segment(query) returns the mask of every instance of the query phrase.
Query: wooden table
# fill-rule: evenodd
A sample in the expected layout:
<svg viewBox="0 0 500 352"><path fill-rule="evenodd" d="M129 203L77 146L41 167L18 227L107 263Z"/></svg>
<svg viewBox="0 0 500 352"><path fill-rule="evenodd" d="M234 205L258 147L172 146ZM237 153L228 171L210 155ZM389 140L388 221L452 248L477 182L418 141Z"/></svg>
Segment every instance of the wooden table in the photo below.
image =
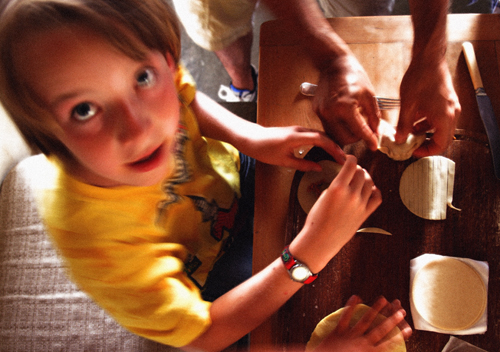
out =
<svg viewBox="0 0 500 352"><path fill-rule="evenodd" d="M446 220L432 221L419 218L406 209L399 196L399 180L404 169L416 159L400 162L391 160L379 152L371 152L361 143L346 147L346 151L357 156L360 164L369 171L383 195L383 203L364 225L379 227L391 232L392 236L364 234L357 234L327 266L313 285L303 288L281 309L251 335L252 350L257 352L264 343L283 347L306 342L318 321L325 316L343 306L351 294L359 294L369 305L381 294L390 300L398 298L408 313L407 320L413 328L409 299L409 261L425 252L485 261L489 262L488 329L484 335L471 335L458 337L491 352L500 351L500 182L495 178L485 132L479 114L471 81L461 49L461 43L467 40L473 43L486 92L490 96L497 118L500 118L500 15L450 15L448 21L448 44L447 58L462 108L462 114L457 126L456 139L443 155L457 162L453 204L462 212L449 209ZM296 124L322 129L319 120L312 110L310 99L299 94L299 86L303 81L317 82L318 75L303 49L297 44L300 33L293 33L278 21L266 23L261 27L259 77L258 123L267 126L282 126ZM400 82L409 62L413 35L410 16L393 16L389 17L333 18L330 23L348 44L368 73L378 95L387 96L398 96ZM256 196L254 258L254 271L258 271L277 258L286 242L287 217L291 208L289 198L295 170L259 164L256 171ZM448 340L448 335L416 330L407 344L408 351L430 352L441 351Z"/></svg>

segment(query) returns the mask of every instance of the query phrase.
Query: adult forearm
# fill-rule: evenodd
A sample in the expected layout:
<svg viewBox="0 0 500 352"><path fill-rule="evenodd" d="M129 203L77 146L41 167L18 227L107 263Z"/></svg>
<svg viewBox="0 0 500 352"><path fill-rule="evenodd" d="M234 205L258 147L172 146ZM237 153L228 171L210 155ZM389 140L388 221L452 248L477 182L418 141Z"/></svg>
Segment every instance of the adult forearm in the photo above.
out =
<svg viewBox="0 0 500 352"><path fill-rule="evenodd" d="M409 0L414 30L414 41L412 53L412 60L418 59L425 65L437 64L444 60L447 45L446 28L447 17L449 6L449 0Z"/></svg>
<svg viewBox="0 0 500 352"><path fill-rule="evenodd" d="M302 44L307 50L316 65L320 68L327 66L330 61L338 57L351 54L350 50L344 41L333 29L323 14L316 0L290 0L286 1L280 0L263 0L277 18L285 19L290 26L301 33L299 37L303 39Z"/></svg>

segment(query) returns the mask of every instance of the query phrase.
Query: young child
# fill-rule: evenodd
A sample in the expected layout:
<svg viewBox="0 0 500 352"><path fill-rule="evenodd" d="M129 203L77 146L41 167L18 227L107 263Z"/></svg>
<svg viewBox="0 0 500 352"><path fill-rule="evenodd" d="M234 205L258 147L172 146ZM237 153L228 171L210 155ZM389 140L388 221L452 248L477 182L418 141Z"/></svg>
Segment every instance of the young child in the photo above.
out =
<svg viewBox="0 0 500 352"><path fill-rule="evenodd" d="M124 327L137 334L162 343L187 349L220 350L247 334L274 312L304 284L290 279L282 258L278 258L265 269L242 283L246 275L229 286L237 286L227 293L217 292L225 273L212 275L213 266L232 241L245 243L244 231L235 231L246 211L243 205L251 184L244 176L252 174L251 157L263 162L305 170L320 169L319 165L294 157L294 149L303 145L315 145L323 148L345 166L311 211L303 230L289 245L289 253L308 266L312 273L318 273L352 236L361 224L380 205L381 197L368 174L357 165L354 157L344 155L339 147L322 133L301 127L267 128L246 121L230 113L195 89L192 79L179 63L180 39L177 21L171 9L161 0L14 0L5 3L0 21L0 99L27 139L35 141L51 162L55 178L44 180L44 188L38 197L40 213L54 242L67 264L73 280ZM398 306L390 317L374 331L382 336L403 320L404 312ZM366 326L360 335L337 334L333 340L348 345L363 339L373 345L379 341L367 341ZM388 304L384 299L374 307L372 315Z"/></svg>

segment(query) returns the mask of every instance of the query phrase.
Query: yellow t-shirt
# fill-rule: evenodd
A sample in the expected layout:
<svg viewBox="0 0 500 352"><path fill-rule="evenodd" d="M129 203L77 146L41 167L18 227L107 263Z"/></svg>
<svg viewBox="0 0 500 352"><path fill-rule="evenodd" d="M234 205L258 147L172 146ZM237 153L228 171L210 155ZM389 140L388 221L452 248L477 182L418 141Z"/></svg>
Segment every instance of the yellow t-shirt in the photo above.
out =
<svg viewBox="0 0 500 352"><path fill-rule="evenodd" d="M235 148L225 143L201 137L195 116L189 106L195 96L195 86L190 75L180 66L176 79L181 105L181 122L179 128L175 158L176 167L173 174L157 185L149 187L122 186L111 188L101 188L82 183L65 173L58 160L54 160L54 183L47 182L40 203L42 217L55 244L67 263L73 280L124 327L137 334L162 343L178 347L188 344L205 331L210 324L209 303L202 300L199 287L203 287L207 274L218 257L233 225L239 194L239 155Z"/></svg>

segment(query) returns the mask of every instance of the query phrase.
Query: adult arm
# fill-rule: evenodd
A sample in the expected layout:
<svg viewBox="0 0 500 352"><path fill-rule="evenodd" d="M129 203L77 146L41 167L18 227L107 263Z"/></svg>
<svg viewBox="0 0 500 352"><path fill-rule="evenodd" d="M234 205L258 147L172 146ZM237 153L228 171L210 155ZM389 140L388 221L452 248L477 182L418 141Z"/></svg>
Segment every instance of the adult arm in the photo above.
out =
<svg viewBox="0 0 500 352"><path fill-rule="evenodd" d="M432 138L415 151L414 155L420 157L439 153L446 149L453 139L456 122L461 112L461 108L455 92L445 56L447 46L446 27L449 0L410 0L410 7L414 30L414 39L411 62L408 69L403 78L400 89L401 105L400 115L396 137L396 142L404 142L409 132L419 133L430 131L434 132Z"/></svg>
<svg viewBox="0 0 500 352"><path fill-rule="evenodd" d="M314 0L292 0L285 2L278 0L264 0L278 18L290 18L292 26L300 26L301 30L307 34L303 43L320 72L320 78L313 104L314 109L322 121L325 132L341 145L350 143L363 139L372 150L377 147L376 132L380 115L373 98L374 89L366 73L345 43L331 28ZM421 133L431 130L435 133L432 138L421 146L414 154L419 157L436 154L446 149L452 140L456 123L461 111L445 58L446 46L446 17L448 10L449 0L409 0L415 35L411 63L403 79L400 90L401 101L401 109L396 138L396 142L403 143L410 132ZM425 117L425 121L419 121Z"/></svg>
<svg viewBox="0 0 500 352"><path fill-rule="evenodd" d="M346 43L333 29L325 17L315 0L291 0L287 1L275 0L264 0L276 17L288 20L290 26L299 27L304 39L302 44L306 49L320 73L320 78L313 102L313 108L321 120L326 133L341 145L349 144L363 139L372 150L377 149L377 141L376 132L380 116L377 106L373 97L375 95L373 86L367 74Z"/></svg>

